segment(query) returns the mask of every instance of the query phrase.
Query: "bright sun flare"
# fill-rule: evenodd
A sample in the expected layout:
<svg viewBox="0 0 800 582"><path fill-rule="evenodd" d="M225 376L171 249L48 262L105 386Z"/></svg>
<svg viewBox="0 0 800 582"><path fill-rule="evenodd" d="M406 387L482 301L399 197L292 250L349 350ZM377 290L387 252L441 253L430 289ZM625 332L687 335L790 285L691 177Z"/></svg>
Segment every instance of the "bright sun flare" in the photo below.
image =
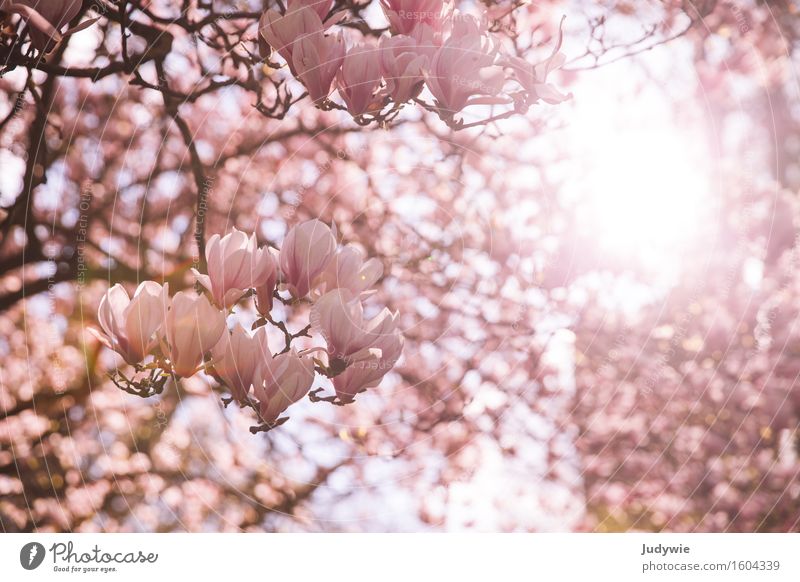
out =
<svg viewBox="0 0 800 582"><path fill-rule="evenodd" d="M624 266L633 262L651 266L666 276L676 275L687 252L693 252L700 246L704 229L708 226L709 211L713 206L712 164L706 137L689 121L693 115L703 115L702 111L682 111L683 124L677 124L674 109L657 88L640 92L634 102L618 92L625 86L621 77L620 86L592 86L585 99L576 100L574 114L568 130L570 145L576 151L574 180L567 180L567 198L574 204L577 226L596 243L596 251Z"/></svg>
<svg viewBox="0 0 800 582"><path fill-rule="evenodd" d="M649 131L624 132L604 141L604 147L597 151L588 175L590 188L587 210L603 235L601 244L609 250L627 255L629 251L666 253L684 248L696 235L710 187L707 171L692 154L692 148L678 132L665 129L658 133Z"/></svg>

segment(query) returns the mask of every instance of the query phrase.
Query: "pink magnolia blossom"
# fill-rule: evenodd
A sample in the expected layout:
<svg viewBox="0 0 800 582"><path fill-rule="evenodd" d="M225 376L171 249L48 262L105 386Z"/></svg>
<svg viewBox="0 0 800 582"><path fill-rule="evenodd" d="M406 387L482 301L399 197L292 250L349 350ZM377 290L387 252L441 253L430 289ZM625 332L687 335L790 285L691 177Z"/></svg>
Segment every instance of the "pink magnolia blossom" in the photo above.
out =
<svg viewBox="0 0 800 582"><path fill-rule="evenodd" d="M304 298L312 288L316 286L336 251L336 240L333 233L329 227L321 221L315 219L298 224L289 231L280 250L279 258L281 271L281 284L296 298Z"/></svg>
<svg viewBox="0 0 800 582"><path fill-rule="evenodd" d="M414 29L408 36L414 40L416 44L416 52L426 56L429 64L437 50L441 47L443 40L441 30L436 30L426 24L421 24Z"/></svg>
<svg viewBox="0 0 800 582"><path fill-rule="evenodd" d="M55 43L60 42L62 38L60 30L78 15L82 4L81 0L0 0L0 10L20 14L30 25L30 35L32 44L40 51L51 50Z"/></svg>
<svg viewBox="0 0 800 582"><path fill-rule="evenodd" d="M297 40L294 45L292 61L293 69L297 77L305 86L312 101L318 103L329 96L332 84L345 58L346 49L343 34L328 35L318 31L309 34Z"/></svg>
<svg viewBox="0 0 800 582"><path fill-rule="evenodd" d="M381 68L381 52L376 45L369 43L357 44L349 49L344 59L337 78L337 85L338 91L351 115L356 116L381 109L384 102L383 96L379 92L382 77Z"/></svg>
<svg viewBox="0 0 800 582"><path fill-rule="evenodd" d="M98 311L98 320L103 332L89 328L103 344L120 354L130 364L136 364L142 361L145 357L158 343L158 331L161 326L164 307L168 293L168 285L163 286L151 281L145 281L138 286L132 299L122 285L116 284L107 291L101 300Z"/></svg>
<svg viewBox="0 0 800 582"><path fill-rule="evenodd" d="M298 356L293 350L273 357L267 355L258 368L254 380L254 394L259 403L259 412L263 420L268 423L273 423L277 420L279 415L295 402L301 399L311 388L314 378L314 364L310 358Z"/></svg>
<svg viewBox="0 0 800 582"><path fill-rule="evenodd" d="M511 69L512 76L523 88L531 94L531 101L541 100L550 104L558 104L571 98L571 94L565 94L561 92L552 85L547 83L547 78L551 72L563 66L566 59L565 55L559 52L561 45L561 35L559 31L559 37L555 47L549 57L536 65L531 64L521 57L511 56L506 58L504 64Z"/></svg>
<svg viewBox="0 0 800 582"><path fill-rule="evenodd" d="M393 352L396 348L396 343L402 341L395 324L396 315L384 308L376 317L365 321L362 302L347 289L337 289L324 295L315 303L310 316L312 326L326 339L328 355L332 358L348 364L359 361L382 357L382 351Z"/></svg>
<svg viewBox="0 0 800 582"><path fill-rule="evenodd" d="M245 400L251 388L258 367L268 352L266 328L261 327L251 336L241 325L236 324L230 333L223 333L219 341L211 351L214 370L219 377L231 391L233 397L238 401Z"/></svg>
<svg viewBox="0 0 800 582"><path fill-rule="evenodd" d="M441 0L381 0L381 6L385 15L389 22L392 32L396 34L409 35L419 26L423 24L430 26L435 30L440 31L444 22L445 3Z"/></svg>
<svg viewBox="0 0 800 582"><path fill-rule="evenodd" d="M347 290L339 289L324 295L313 307L311 317L312 326L325 338L330 361L329 366L334 373L334 386L341 400L350 401L359 392L377 385L382 377L391 369L399 357L402 350L402 337L396 325L396 315L385 308L375 317L370 320L364 320L363 304Z"/></svg>
<svg viewBox="0 0 800 582"><path fill-rule="evenodd" d="M424 71L428 62L428 57L417 50L417 42L409 36L398 35L391 37L384 37L381 42L381 65L382 73L387 85L387 91L396 103L404 103L418 96L422 89L424 82Z"/></svg>
<svg viewBox="0 0 800 582"><path fill-rule="evenodd" d="M323 295L315 304L312 310L310 319L314 329L320 333L326 341L328 354L334 359L347 363L352 361L369 358L368 349L361 353L362 346L359 341L362 334L364 325L363 306L360 301L356 298L347 289L337 289Z"/></svg>
<svg viewBox="0 0 800 582"><path fill-rule="evenodd" d="M320 289L323 293L339 288L347 289L357 296L366 291L376 283L383 273L383 265L378 259L372 258L365 261L363 254L355 245L350 244L338 249L322 276Z"/></svg>
<svg viewBox="0 0 800 582"><path fill-rule="evenodd" d="M222 312L213 306L204 295L198 295L192 291L180 291L171 299L164 321L164 351L170 361L172 370L177 376L186 377L193 375L203 360L205 354L216 345L225 329L225 318Z"/></svg>
<svg viewBox="0 0 800 582"><path fill-rule="evenodd" d="M349 402L353 400L356 394L377 386L385 375L394 367L402 352L403 343L400 335L391 331L382 336L380 356L375 357L353 363L342 372L333 378L333 383L336 394L342 402ZM388 330L393 329L395 315L388 314L381 319L381 326Z"/></svg>
<svg viewBox="0 0 800 582"><path fill-rule="evenodd" d="M429 89L435 98L440 109L449 114L457 113L469 104L502 102L497 96L503 86L504 78L502 67L496 65L497 57L497 48L483 27L471 16L461 15L455 19L452 34L434 54L426 78Z"/></svg>
<svg viewBox="0 0 800 582"><path fill-rule="evenodd" d="M191 269L199 283L210 292L215 304L221 307L229 308L237 302L248 289L255 288L265 284L276 271L274 259L267 248L258 248L254 233L250 238L243 232L233 228L233 232L222 237L216 234L211 237L206 247L206 255L208 275L201 274L195 269Z"/></svg>
<svg viewBox="0 0 800 582"><path fill-rule="evenodd" d="M514 77L524 88L531 93L533 101L540 100L550 104L557 104L570 99L572 94L564 94L546 81L550 72L562 66L565 60L565 56L559 53L550 59L537 65L532 65L518 57L509 57L508 64Z"/></svg>
<svg viewBox="0 0 800 582"><path fill-rule="evenodd" d="M321 18L313 8L306 6L299 6L283 14L272 9L266 10L262 15L259 21L259 35L270 47L281 55L287 63L293 75L297 74L294 66L293 51L299 45L298 41L303 39L310 35L322 34L324 28Z"/></svg>

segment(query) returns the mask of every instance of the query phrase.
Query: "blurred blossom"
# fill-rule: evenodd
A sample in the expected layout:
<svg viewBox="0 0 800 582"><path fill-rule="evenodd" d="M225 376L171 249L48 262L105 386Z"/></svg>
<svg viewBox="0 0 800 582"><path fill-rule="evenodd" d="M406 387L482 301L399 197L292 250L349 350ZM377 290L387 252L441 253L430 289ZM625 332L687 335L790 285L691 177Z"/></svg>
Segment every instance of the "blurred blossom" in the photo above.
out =
<svg viewBox="0 0 800 582"><path fill-rule="evenodd" d="M436 52L441 46L443 39L443 34L442 30L433 27L426 24L419 24L408 36L414 39L416 46L416 52L427 57L428 65Z"/></svg>
<svg viewBox="0 0 800 582"><path fill-rule="evenodd" d="M543 62L533 66L520 57L508 57L506 63L511 69L514 77L531 95L534 99L540 99L547 103L557 104L569 99L572 95L563 93L547 82L547 78L550 73L563 65L566 59L564 54L556 52Z"/></svg>
<svg viewBox="0 0 800 582"><path fill-rule="evenodd" d="M409 35L420 25L430 26L434 30L441 30L444 21L445 5L444 0L381 0L381 6L393 32L397 34Z"/></svg>
<svg viewBox="0 0 800 582"><path fill-rule="evenodd" d="M62 36L60 31L79 13L81 6L81 0L1 0L0 5L0 10L17 13L23 16L31 27L30 32L32 44L40 51L51 50L56 43L61 41Z"/></svg>

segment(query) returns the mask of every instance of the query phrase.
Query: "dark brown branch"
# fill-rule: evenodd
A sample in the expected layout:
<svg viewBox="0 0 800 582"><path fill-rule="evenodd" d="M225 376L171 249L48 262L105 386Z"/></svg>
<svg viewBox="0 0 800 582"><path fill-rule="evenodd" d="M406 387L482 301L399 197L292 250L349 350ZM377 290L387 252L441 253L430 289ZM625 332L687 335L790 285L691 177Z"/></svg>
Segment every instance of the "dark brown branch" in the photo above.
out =
<svg viewBox="0 0 800 582"><path fill-rule="evenodd" d="M195 240L197 245L200 270L206 270L205 253L205 214L207 207L207 199L211 181L207 176L196 146L192 132L188 124L181 116L178 108L179 104L177 100L169 94L166 73L164 68L163 61L157 61L156 65L159 81L159 88L161 89L166 111L174 120L189 151L191 166L196 188L195 221Z"/></svg>

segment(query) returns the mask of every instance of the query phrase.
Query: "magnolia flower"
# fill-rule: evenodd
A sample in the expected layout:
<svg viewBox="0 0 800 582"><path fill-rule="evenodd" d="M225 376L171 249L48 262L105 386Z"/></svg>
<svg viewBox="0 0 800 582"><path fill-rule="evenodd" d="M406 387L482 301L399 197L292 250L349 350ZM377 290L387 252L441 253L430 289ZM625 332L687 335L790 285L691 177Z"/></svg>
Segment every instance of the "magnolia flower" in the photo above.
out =
<svg viewBox="0 0 800 582"><path fill-rule="evenodd" d="M292 61L293 69L297 77L305 86L313 102L317 103L327 98L331 91L331 86L344 60L346 49L343 34L327 35L318 30L297 40L294 45Z"/></svg>
<svg viewBox="0 0 800 582"><path fill-rule="evenodd" d="M103 332L90 328L91 332L105 345L118 353L130 364L136 364L142 361L145 357L158 343L158 331L161 326L164 307L168 297L168 285L163 286L151 281L145 281L138 286L132 300L122 285L116 284L107 291L101 300L98 311L98 320Z"/></svg>
<svg viewBox="0 0 800 582"><path fill-rule="evenodd" d="M311 359L298 356L293 350L276 356L273 358L268 355L261 363L257 370L254 380L254 394L259 403L259 414L266 423L274 423L280 414L287 409L289 405L301 399L311 388L314 378L314 365Z"/></svg>
<svg viewBox="0 0 800 582"><path fill-rule="evenodd" d="M381 70L387 85L387 91L396 103L404 103L418 96L422 89L424 82L424 73L428 60L424 54L420 54L417 49L417 42L409 36L398 35L391 37L384 37L381 41Z"/></svg>
<svg viewBox="0 0 800 582"><path fill-rule="evenodd" d="M250 238L243 232L233 228L233 232L222 237L215 235L210 238L206 247L206 255L208 275L201 274L195 269L191 269L199 283L210 292L215 303L220 307L229 308L237 302L248 289L255 288L264 284L275 274L276 266L268 248L258 249L254 233Z"/></svg>
<svg viewBox="0 0 800 582"><path fill-rule="evenodd" d="M401 337L395 325L396 315L385 309L371 320L365 321L361 301L346 289L337 289L323 295L315 304L310 315L312 327L320 333L326 341L328 354L334 362L333 367L350 364L354 362L380 358L384 350L388 353L394 352Z"/></svg>
<svg viewBox="0 0 800 582"><path fill-rule="evenodd" d="M383 273L383 265L378 259L372 258L365 262L362 252L354 245L350 244L338 249L321 278L320 292L327 292L339 288L348 289L355 297L366 291L377 282Z"/></svg>
<svg viewBox="0 0 800 582"><path fill-rule="evenodd" d="M444 19L444 0L381 0L381 6L394 34L410 35L419 25L424 24L429 26L440 32Z"/></svg>
<svg viewBox="0 0 800 582"><path fill-rule="evenodd" d="M350 113L355 116L381 109L384 102L383 96L379 92L381 80L381 52L374 44L364 43L351 47L345 56L337 78L337 88Z"/></svg>
<svg viewBox="0 0 800 582"><path fill-rule="evenodd" d="M550 72L562 66L566 57L560 53L537 65L532 65L520 57L508 57L506 64L511 69L514 79L518 81L523 88L531 94L531 101L541 100L550 104L558 104L571 98L571 94L563 94L551 84L546 83L546 79Z"/></svg>
<svg viewBox="0 0 800 582"><path fill-rule="evenodd" d="M333 233L329 227L321 221L315 219L301 223L290 229L281 248L279 256L282 285L296 298L303 298L319 283L319 279L326 269L336 250L336 240Z"/></svg>
<svg viewBox="0 0 800 582"><path fill-rule="evenodd" d="M51 50L55 44L61 41L63 37L59 31L78 15L82 4L82 0L0 0L0 11L10 12L19 14L30 24L30 35L32 44L40 51ZM95 21L91 21L67 31L67 35L83 28Z"/></svg>
<svg viewBox="0 0 800 582"><path fill-rule="evenodd" d="M415 28L409 36L416 42L416 52L427 57L429 64L436 52L442 46L442 32L435 30L431 27L425 24L421 24Z"/></svg>
<svg viewBox="0 0 800 582"><path fill-rule="evenodd" d="M362 303L347 290L339 289L326 294L315 304L311 314L312 325L326 340L329 357L329 367L333 373L334 387L341 400L350 401L359 392L377 385L382 377L394 366L402 350L403 341L396 324L396 315L385 309L370 321L364 320Z"/></svg>
<svg viewBox="0 0 800 582"><path fill-rule="evenodd" d="M384 375L397 360L402 350L403 339L396 322L398 314L392 312L387 308L383 308L380 313L370 320L363 323L361 327L363 333L352 348L357 348L362 354L364 350L368 350L378 361L383 362L382 368Z"/></svg>
<svg viewBox="0 0 800 582"><path fill-rule="evenodd" d="M241 325L237 324L230 333L223 333L219 341L211 351L214 370L222 381L230 390L233 397L240 402L246 399L252 385L258 367L268 352L266 328L262 327L256 330L253 336L249 335Z"/></svg>
<svg viewBox="0 0 800 582"><path fill-rule="evenodd" d="M497 49L485 30L472 16L460 15L454 22L452 34L434 54L426 78L429 89L436 99L439 108L451 115L460 111L468 105L481 103L485 104L506 102L496 97L503 85L504 77L502 68L496 65Z"/></svg>
<svg viewBox="0 0 800 582"><path fill-rule="evenodd" d="M268 45L285 59L292 73L296 75L293 58L293 50L297 46L296 41L317 33L322 34L324 29L321 17L313 8L301 5L282 14L272 9L265 11L259 21L259 35Z"/></svg>
<svg viewBox="0 0 800 582"><path fill-rule="evenodd" d="M571 98L571 94L563 94L554 87L546 82L549 74L563 65L566 59L565 55L559 52L561 45L562 38L559 30L559 37L555 47L549 57L539 64L533 65L519 57L511 56L506 58L504 64L511 69L512 76L531 96L531 102L538 100L551 104L558 104Z"/></svg>
<svg viewBox="0 0 800 582"><path fill-rule="evenodd" d="M310 319L313 328L321 334L326 341L328 354L334 359L346 364L351 360L364 359L370 357L368 353L359 354L360 346L358 342L362 332L363 322L363 307L360 301L354 297L347 289L337 289L325 294L317 301L312 309Z"/></svg>
<svg viewBox="0 0 800 582"><path fill-rule="evenodd" d="M164 352L170 360L172 370L177 376L186 377L193 375L203 360L205 354L215 346L225 329L226 324L224 314L212 305L204 295L181 291L172 298L164 317Z"/></svg>
<svg viewBox="0 0 800 582"><path fill-rule="evenodd" d="M401 355L403 344L402 337L397 333L388 333L381 345L381 355L371 358L352 363L342 372L335 376L332 380L336 394L341 402L351 402L357 394L377 386L385 375L392 369ZM394 316L390 315L382 319L383 324L394 324Z"/></svg>

